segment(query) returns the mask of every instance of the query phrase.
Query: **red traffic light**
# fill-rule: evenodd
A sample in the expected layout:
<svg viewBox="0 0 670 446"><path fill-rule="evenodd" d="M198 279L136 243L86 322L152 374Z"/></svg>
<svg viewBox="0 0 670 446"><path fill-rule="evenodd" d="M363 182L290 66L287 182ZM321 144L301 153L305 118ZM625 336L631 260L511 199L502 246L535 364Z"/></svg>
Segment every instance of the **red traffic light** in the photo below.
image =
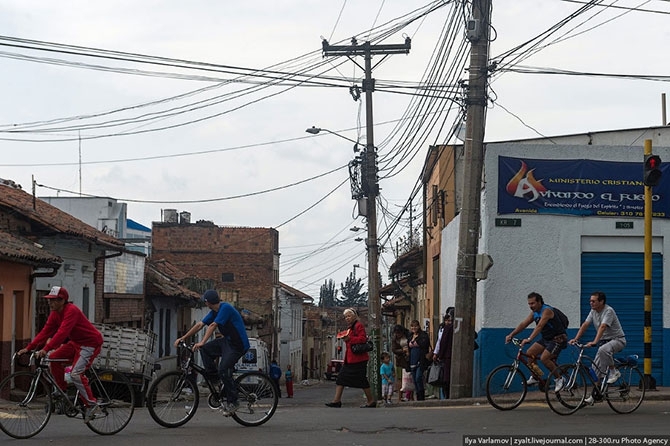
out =
<svg viewBox="0 0 670 446"><path fill-rule="evenodd" d="M662 174L660 169L661 163L661 158L657 155L645 155L644 161L643 178L644 185L651 187L658 185L660 181Z"/></svg>

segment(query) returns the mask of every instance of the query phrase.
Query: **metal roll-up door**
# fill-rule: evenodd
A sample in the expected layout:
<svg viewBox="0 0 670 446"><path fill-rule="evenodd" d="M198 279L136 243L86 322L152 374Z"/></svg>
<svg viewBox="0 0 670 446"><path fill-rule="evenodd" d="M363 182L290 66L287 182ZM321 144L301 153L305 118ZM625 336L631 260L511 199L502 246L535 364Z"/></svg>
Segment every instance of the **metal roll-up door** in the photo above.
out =
<svg viewBox="0 0 670 446"><path fill-rule="evenodd" d="M590 310L589 299L592 292L603 291L607 297L607 304L613 307L618 316L626 335L627 344L624 350L616 356L638 354L640 358L640 368L643 372L644 346L644 253L616 253L612 252L596 253L582 253L581 277L580 320L576 327L584 321ZM655 252L652 256L652 375L660 386L663 381L663 317L663 280L662 255ZM592 340L596 333L590 326L583 339Z"/></svg>

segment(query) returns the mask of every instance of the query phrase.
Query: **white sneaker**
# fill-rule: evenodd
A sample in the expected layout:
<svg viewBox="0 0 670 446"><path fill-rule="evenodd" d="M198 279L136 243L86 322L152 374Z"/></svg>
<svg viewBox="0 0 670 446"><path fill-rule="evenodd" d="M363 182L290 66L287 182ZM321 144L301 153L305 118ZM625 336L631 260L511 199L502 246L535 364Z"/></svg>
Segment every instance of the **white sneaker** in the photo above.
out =
<svg viewBox="0 0 670 446"><path fill-rule="evenodd" d="M100 408L98 404L94 404L94 405L87 407L85 411L84 417L84 421L88 423L90 421L94 419Z"/></svg>
<svg viewBox="0 0 670 446"><path fill-rule="evenodd" d="M530 386L534 385L538 383L538 382L539 381L532 376L531 377L527 379L526 383L529 387Z"/></svg>
<svg viewBox="0 0 670 446"><path fill-rule="evenodd" d="M555 380L555 386L554 390L556 394L557 393L560 392L563 388L565 384L565 379L561 376Z"/></svg>
<svg viewBox="0 0 670 446"><path fill-rule="evenodd" d="M616 369L614 369L613 372L611 370L610 373L608 380L607 378L607 383L609 384L613 384L621 377L621 373Z"/></svg>
<svg viewBox="0 0 670 446"><path fill-rule="evenodd" d="M239 407L239 402L235 402L233 403L224 403L223 408L223 415L227 417L232 415L236 412Z"/></svg>
<svg viewBox="0 0 670 446"><path fill-rule="evenodd" d="M583 405L587 405L592 406L594 405L594 400L593 396L589 395L590 396L586 397L583 403Z"/></svg>

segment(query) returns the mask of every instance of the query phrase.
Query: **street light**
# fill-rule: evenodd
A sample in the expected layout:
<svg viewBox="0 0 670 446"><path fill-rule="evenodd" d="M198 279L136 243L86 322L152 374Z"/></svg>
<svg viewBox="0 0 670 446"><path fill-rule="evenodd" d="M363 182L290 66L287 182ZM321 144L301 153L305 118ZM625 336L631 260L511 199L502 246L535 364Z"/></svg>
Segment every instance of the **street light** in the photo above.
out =
<svg viewBox="0 0 670 446"><path fill-rule="evenodd" d="M356 194L351 196L359 202L359 213L367 218L367 231L366 248L368 260L368 326L370 330L370 336L375 346L368 367L371 387L376 398L380 397L380 387L379 373L381 346L381 300L379 292L379 275L378 271L379 251L377 236L377 223L376 204L379 191L377 177L376 149L374 145L372 119L371 88L367 93L366 107L367 123L366 145L362 153L358 156L361 169L361 185ZM358 152L358 142L332 131L313 126L305 131L315 135L324 131L354 143L354 151ZM369 75L371 71L370 65L370 57L366 57L366 68L368 72L366 79L369 85L373 85L372 80ZM354 239L362 241L362 237ZM352 193L354 188L352 182Z"/></svg>
<svg viewBox="0 0 670 446"><path fill-rule="evenodd" d="M312 127L305 130L306 132L311 134L316 135L323 131L339 137L346 140L354 143L353 151L355 152L359 152L361 150L358 148L359 142L344 136L340 134L324 128L320 128L313 126Z"/></svg>

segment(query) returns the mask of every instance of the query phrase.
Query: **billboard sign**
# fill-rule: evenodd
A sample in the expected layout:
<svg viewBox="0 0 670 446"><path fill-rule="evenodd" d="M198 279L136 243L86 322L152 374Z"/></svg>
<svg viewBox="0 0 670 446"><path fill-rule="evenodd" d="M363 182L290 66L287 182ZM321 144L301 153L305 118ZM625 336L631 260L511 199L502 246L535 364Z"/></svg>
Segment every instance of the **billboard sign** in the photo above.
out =
<svg viewBox="0 0 670 446"><path fill-rule="evenodd" d="M554 214L583 216L644 218L644 209L643 159L638 163L589 160L582 159L570 160L543 160L500 156L498 166L498 214ZM652 200L653 218L670 218L670 204L667 199L670 185L665 172L658 186L653 188ZM662 165L661 170L665 170L666 165Z"/></svg>

